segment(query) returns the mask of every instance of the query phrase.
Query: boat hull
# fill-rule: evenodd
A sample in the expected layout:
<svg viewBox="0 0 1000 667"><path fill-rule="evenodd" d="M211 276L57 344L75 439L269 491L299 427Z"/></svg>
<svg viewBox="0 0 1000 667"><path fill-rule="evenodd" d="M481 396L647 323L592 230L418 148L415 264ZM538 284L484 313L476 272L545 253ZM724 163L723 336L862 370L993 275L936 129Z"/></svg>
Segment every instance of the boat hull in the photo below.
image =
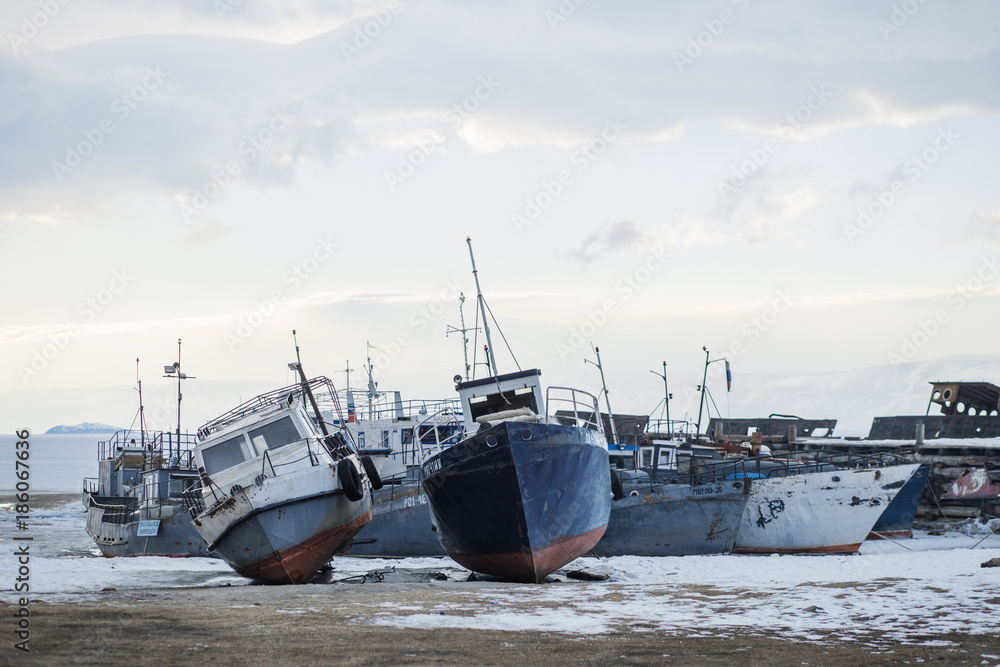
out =
<svg viewBox="0 0 1000 667"><path fill-rule="evenodd" d="M433 526L427 499L416 480L399 485L387 486L373 494L372 520L355 536L346 554L350 556L420 557L447 555L438 538Z"/></svg>
<svg viewBox="0 0 1000 667"><path fill-rule="evenodd" d="M730 553L734 548L741 517L749 497L750 480L729 480L723 482L693 486L684 484L661 484L651 490L649 485L624 485L625 498L612 502L610 520L604 536L592 551L596 556L673 556Z"/></svg>
<svg viewBox="0 0 1000 667"><path fill-rule="evenodd" d="M912 528L923 494L929 476L930 466L921 465L903 486L899 492L879 518L867 539L881 539L885 537L912 537Z"/></svg>
<svg viewBox="0 0 1000 667"><path fill-rule="evenodd" d="M179 557L215 556L192 524L190 515L182 508L163 508L155 515L146 515L140 511L134 520L125 521L119 512L104 504L91 502L87 509L86 530L104 557L162 556ZM159 520L156 536L138 536L139 520ZM175 514L165 514L171 509L177 509Z"/></svg>
<svg viewBox="0 0 1000 667"><path fill-rule="evenodd" d="M734 553L855 553L881 515L916 469L917 463L887 467L805 473L752 480L750 497L742 515L734 549Z"/></svg>
<svg viewBox="0 0 1000 667"><path fill-rule="evenodd" d="M513 581L539 582L548 574L591 550L603 535L609 521L611 489L606 441L600 432L576 427L526 422L506 422L482 430L424 462L422 483L441 545L451 558L468 569Z"/></svg>
<svg viewBox="0 0 1000 667"><path fill-rule="evenodd" d="M346 497L336 481L335 468L318 466L308 470L265 479L258 485L236 490L231 497L198 515L193 523L212 549L238 573L245 577L283 584L305 584L336 553L344 549L354 535L371 520L371 495L367 491L361 500L352 502Z"/></svg>

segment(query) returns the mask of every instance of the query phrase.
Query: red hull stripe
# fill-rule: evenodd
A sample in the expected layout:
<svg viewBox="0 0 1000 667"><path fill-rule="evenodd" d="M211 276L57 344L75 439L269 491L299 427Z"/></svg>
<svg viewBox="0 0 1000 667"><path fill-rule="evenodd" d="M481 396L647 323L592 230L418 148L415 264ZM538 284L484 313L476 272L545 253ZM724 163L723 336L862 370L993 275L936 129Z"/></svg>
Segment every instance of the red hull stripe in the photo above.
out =
<svg viewBox="0 0 1000 667"><path fill-rule="evenodd" d="M856 553L860 547L861 543L856 544L840 545L822 547L792 548L785 549L779 548L738 548L734 549L733 553L740 554L809 554L813 553L820 554L849 554Z"/></svg>
<svg viewBox="0 0 1000 667"><path fill-rule="evenodd" d="M474 555L453 553L449 554L452 559L468 569L513 581L529 583L538 583L549 574L593 549L603 536L607 526L605 525L580 535L564 537L547 546L529 553L525 552Z"/></svg>

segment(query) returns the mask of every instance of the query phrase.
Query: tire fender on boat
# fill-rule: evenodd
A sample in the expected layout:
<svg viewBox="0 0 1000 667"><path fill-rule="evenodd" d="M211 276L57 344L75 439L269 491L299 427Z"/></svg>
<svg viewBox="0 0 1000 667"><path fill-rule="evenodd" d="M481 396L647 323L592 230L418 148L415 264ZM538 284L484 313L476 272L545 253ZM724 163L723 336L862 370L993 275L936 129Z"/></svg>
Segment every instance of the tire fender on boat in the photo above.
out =
<svg viewBox="0 0 1000 667"><path fill-rule="evenodd" d="M369 455L363 455L361 458L362 465L367 475L370 485L373 490L379 490L384 486L377 468Z"/></svg>
<svg viewBox="0 0 1000 667"><path fill-rule="evenodd" d="M611 487L613 496L613 500L620 500L625 497L620 479L613 469L610 470L611 480Z"/></svg>
<svg viewBox="0 0 1000 667"><path fill-rule="evenodd" d="M346 458L339 461L337 469L338 477L345 496L350 500L355 502L361 500L364 496L360 476L352 461Z"/></svg>

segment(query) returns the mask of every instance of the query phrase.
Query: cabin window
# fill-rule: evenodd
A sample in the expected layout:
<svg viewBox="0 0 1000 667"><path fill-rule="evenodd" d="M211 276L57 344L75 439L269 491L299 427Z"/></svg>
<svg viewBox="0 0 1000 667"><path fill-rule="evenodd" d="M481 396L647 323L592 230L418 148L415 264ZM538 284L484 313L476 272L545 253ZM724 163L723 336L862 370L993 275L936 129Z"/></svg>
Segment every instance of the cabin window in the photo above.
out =
<svg viewBox="0 0 1000 667"><path fill-rule="evenodd" d="M240 441L242 437L238 436L207 448L202 451L202 457L207 474L211 475L237 465L247 460Z"/></svg>
<svg viewBox="0 0 1000 667"><path fill-rule="evenodd" d="M259 453L266 449L274 450L302 439L297 430L291 418L287 416L276 421L256 429L249 431L250 438Z"/></svg>
<svg viewBox="0 0 1000 667"><path fill-rule="evenodd" d="M365 436L365 432L362 431L357 434L357 440L359 449L365 449L366 446L365 441L366 440Z"/></svg>
<svg viewBox="0 0 1000 667"><path fill-rule="evenodd" d="M381 433L381 449L390 449L390 432L387 430L383 430Z"/></svg>
<svg viewBox="0 0 1000 667"><path fill-rule="evenodd" d="M413 440L413 429L402 429L402 444L405 445L412 444Z"/></svg>
<svg viewBox="0 0 1000 667"><path fill-rule="evenodd" d="M651 467L652 463L652 458L653 454L652 449L642 449L641 452L641 466L639 467L646 468Z"/></svg>

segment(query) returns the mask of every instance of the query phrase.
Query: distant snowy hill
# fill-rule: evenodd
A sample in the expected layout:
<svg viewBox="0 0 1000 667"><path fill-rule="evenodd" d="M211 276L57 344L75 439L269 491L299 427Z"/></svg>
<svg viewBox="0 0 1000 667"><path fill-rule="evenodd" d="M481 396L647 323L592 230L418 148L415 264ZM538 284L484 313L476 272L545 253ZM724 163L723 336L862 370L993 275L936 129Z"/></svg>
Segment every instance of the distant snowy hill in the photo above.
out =
<svg viewBox="0 0 1000 667"><path fill-rule="evenodd" d="M46 434L103 434L114 433L121 429L106 424L98 423L84 422L73 426L59 425L53 427L46 431Z"/></svg>

